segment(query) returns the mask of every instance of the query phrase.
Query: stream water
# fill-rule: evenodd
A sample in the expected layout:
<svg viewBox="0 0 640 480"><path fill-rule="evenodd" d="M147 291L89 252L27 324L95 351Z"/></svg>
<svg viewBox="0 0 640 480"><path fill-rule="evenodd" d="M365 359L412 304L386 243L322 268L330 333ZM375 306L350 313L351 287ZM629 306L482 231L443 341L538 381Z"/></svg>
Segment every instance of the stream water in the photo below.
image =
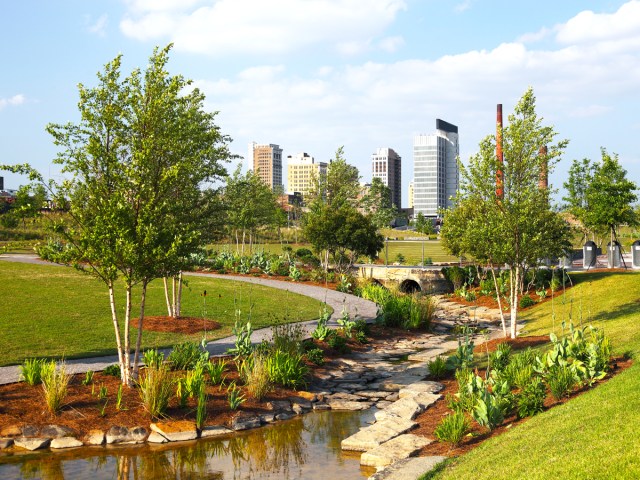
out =
<svg viewBox="0 0 640 480"><path fill-rule="evenodd" d="M70 451L16 452L0 453L0 479L31 479L54 480L87 479L95 480L106 479L225 479L316 479L331 480L365 478L373 473L374 469L359 467L360 453L341 452L340 442L373 418L373 412L315 412L273 425L240 433L224 438L159 445L146 445L123 447L84 447Z"/></svg>

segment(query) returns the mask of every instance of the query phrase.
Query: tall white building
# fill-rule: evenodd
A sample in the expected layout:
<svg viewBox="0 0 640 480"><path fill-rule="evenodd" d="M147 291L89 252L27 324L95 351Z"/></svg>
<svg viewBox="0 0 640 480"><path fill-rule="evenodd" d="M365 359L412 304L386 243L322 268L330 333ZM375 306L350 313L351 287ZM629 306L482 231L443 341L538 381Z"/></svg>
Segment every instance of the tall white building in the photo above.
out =
<svg viewBox="0 0 640 480"><path fill-rule="evenodd" d="M252 141L249 145L249 154L253 161L253 169L264 182L273 190L278 190L282 188L282 148L275 144L268 144L260 145Z"/></svg>
<svg viewBox="0 0 640 480"><path fill-rule="evenodd" d="M410 208L414 208L414 183L413 181L409 183L408 188L408 207Z"/></svg>
<svg viewBox="0 0 640 480"><path fill-rule="evenodd" d="M442 120L436 119L436 133L429 135L418 135L414 137L413 146L414 168L414 199L414 215L420 213L429 217L438 217L439 210L452 206L451 197L455 195L459 186L459 170L457 160L459 154L458 127Z"/></svg>
<svg viewBox="0 0 640 480"><path fill-rule="evenodd" d="M313 179L326 176L327 172L327 162L316 162L314 158L303 152L287 156L287 190L292 193L297 192L301 193L304 200L311 188Z"/></svg>
<svg viewBox="0 0 640 480"><path fill-rule="evenodd" d="M379 148L372 155L372 176L380 178L384 184L390 188L391 192L391 201L399 210L401 207L401 158L392 148Z"/></svg>

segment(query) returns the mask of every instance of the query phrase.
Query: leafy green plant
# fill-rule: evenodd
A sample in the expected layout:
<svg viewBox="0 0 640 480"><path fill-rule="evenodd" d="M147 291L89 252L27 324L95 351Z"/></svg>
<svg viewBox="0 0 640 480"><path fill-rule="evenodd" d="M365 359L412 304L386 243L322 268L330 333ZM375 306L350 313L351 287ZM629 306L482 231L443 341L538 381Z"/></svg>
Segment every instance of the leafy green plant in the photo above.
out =
<svg viewBox="0 0 640 480"><path fill-rule="evenodd" d="M297 268L295 264L292 263L289 268L289 277L294 281L299 281L302 275L301 271Z"/></svg>
<svg viewBox="0 0 640 480"><path fill-rule="evenodd" d="M66 372L66 368L64 362L57 365L55 361L43 362L41 366L41 378L45 401L48 409L54 415L60 410L67 395L67 389L70 377Z"/></svg>
<svg viewBox="0 0 640 480"><path fill-rule="evenodd" d="M340 353L346 353L350 351L349 347L348 347L346 338L332 331L332 334L327 337L327 345L331 348L335 350Z"/></svg>
<svg viewBox="0 0 640 480"><path fill-rule="evenodd" d="M453 414L445 416L434 430L434 436L441 442L450 444L454 446L459 445L464 437L470 429L470 424L463 412L454 412Z"/></svg>
<svg viewBox="0 0 640 480"><path fill-rule="evenodd" d="M85 372L85 377L82 381L82 385L86 386L92 383L94 374L95 373L91 370L87 370L86 374Z"/></svg>
<svg viewBox="0 0 640 480"><path fill-rule="evenodd" d="M120 366L118 364L114 364L106 367L103 372L106 375L113 376L119 378L120 378L121 374Z"/></svg>
<svg viewBox="0 0 640 480"><path fill-rule="evenodd" d="M165 358L164 353L160 352L156 349L151 349L143 352L143 362L147 367L158 368L164 363Z"/></svg>
<svg viewBox="0 0 640 480"><path fill-rule="evenodd" d="M240 389L236 386L235 382L232 382L227 389L227 399L230 409L234 411L238 409L240 405L246 401L245 396L241 393Z"/></svg>
<svg viewBox="0 0 640 480"><path fill-rule="evenodd" d="M405 257L402 253L398 253L395 258L395 263L397 263L401 265L405 263L406 262L406 258Z"/></svg>
<svg viewBox="0 0 640 480"><path fill-rule="evenodd" d="M316 365L320 366L324 364L324 353L322 349L318 348L314 348L306 351L305 355L308 361Z"/></svg>
<svg viewBox="0 0 640 480"><path fill-rule="evenodd" d="M546 395L546 390L543 381L538 377L533 377L524 387L516 397L518 416L522 418L536 415L544 410L544 402Z"/></svg>
<svg viewBox="0 0 640 480"><path fill-rule="evenodd" d="M281 323L273 326L272 329L272 349L286 351L293 353L300 353L302 350L302 342L305 336L305 333L301 326L297 324L287 323Z"/></svg>
<svg viewBox="0 0 640 480"><path fill-rule="evenodd" d="M226 360L221 359L217 361L213 360L207 361L204 365L206 371L209 375L212 385L218 385L224 383L224 372L226 368L227 364Z"/></svg>
<svg viewBox="0 0 640 480"><path fill-rule="evenodd" d="M437 357L427 363L428 370L431 377L435 379L439 379L443 378L446 372L447 368L447 364L445 359L441 356L437 356Z"/></svg>
<svg viewBox="0 0 640 480"><path fill-rule="evenodd" d="M289 352L278 350L274 350L266 359L266 367L268 371L270 380L274 383L287 387L295 389L306 384L306 376L308 373L308 367L305 365L302 354L293 354Z"/></svg>
<svg viewBox="0 0 640 480"><path fill-rule="evenodd" d="M108 390L106 386L105 385L101 383L99 387L98 394L98 399L106 399L108 394Z"/></svg>
<svg viewBox="0 0 640 480"><path fill-rule="evenodd" d="M554 399L559 400L569 394L577 382L576 375L570 366L565 364L566 365L555 365L549 369L545 379L551 393Z"/></svg>
<svg viewBox="0 0 640 480"><path fill-rule="evenodd" d="M353 334L352 330L353 330L357 322L351 320L349 312L345 309L343 309L341 318L336 321L340 326L342 331L347 338L352 338Z"/></svg>
<svg viewBox="0 0 640 480"><path fill-rule="evenodd" d="M461 368L463 369L468 366L473 362L473 358L474 342L471 336L471 329L465 325L462 329L461 334L457 336L458 346L454 355L449 357L448 362L451 367L456 369Z"/></svg>
<svg viewBox="0 0 640 480"><path fill-rule="evenodd" d="M524 295L520 298L519 303L519 307L522 309L535 305L535 300L528 295Z"/></svg>
<svg viewBox="0 0 640 480"><path fill-rule="evenodd" d="M251 336L253 332L251 321L247 321L246 324L241 324L237 317L235 324L232 330L234 335L236 336L235 347L228 350L228 353L233 354L237 357L250 355L253 351L254 347L251 341Z"/></svg>
<svg viewBox="0 0 640 480"><path fill-rule="evenodd" d="M116 410L120 410L124 409L122 404L123 396L123 385L119 383L119 387L116 396Z"/></svg>
<svg viewBox="0 0 640 480"><path fill-rule="evenodd" d="M476 403L472 413L473 417L479 425L486 427L490 431L501 425L504 420L503 404L501 398L498 396L485 389L476 400Z"/></svg>
<svg viewBox="0 0 640 480"><path fill-rule="evenodd" d="M188 389L186 385L186 378L182 377L175 380L176 388L176 397L178 400L178 404L180 408L185 408L187 404L188 396L189 398L189 393Z"/></svg>
<svg viewBox="0 0 640 480"><path fill-rule="evenodd" d="M316 327L310 336L315 339L320 341L324 341L329 334L330 330L327 326L330 315L331 315L325 303L322 310Z"/></svg>
<svg viewBox="0 0 640 480"><path fill-rule="evenodd" d="M336 285L336 289L338 292L347 293L351 293L352 291L353 285L354 283L353 278L347 275L341 275L338 284Z"/></svg>
<svg viewBox="0 0 640 480"><path fill-rule="evenodd" d="M188 342L183 342L174 346L168 357L168 361L173 370L186 370L194 367L204 355L208 355L208 353L202 350L198 342L194 342L186 341Z"/></svg>
<svg viewBox="0 0 640 480"><path fill-rule="evenodd" d="M100 416L103 417L106 415L106 408L108 404L108 399L105 399L104 403L101 405L99 401L98 405L100 409Z"/></svg>
<svg viewBox="0 0 640 480"><path fill-rule="evenodd" d="M511 358L511 353L512 349L510 345L506 342L502 342L497 345L496 350L489 355L489 364L491 368L497 370L501 371L505 369L509 362Z"/></svg>
<svg viewBox="0 0 640 480"><path fill-rule="evenodd" d="M207 397L206 391L204 388L199 392L196 413L196 428L201 430L206 420L207 416L207 402L208 398Z"/></svg>
<svg viewBox="0 0 640 480"><path fill-rule="evenodd" d="M27 384L33 386L42 382L42 368L46 360L42 359L37 359L26 359L21 366L21 375Z"/></svg>
<svg viewBox="0 0 640 480"><path fill-rule="evenodd" d="M144 370L141 375L141 379L139 383L140 394L143 406L153 418L158 418L164 415L168 406L170 398L172 394L172 386L174 382L173 378L166 365L157 368L151 367Z"/></svg>
<svg viewBox="0 0 640 480"><path fill-rule="evenodd" d="M537 294L539 298L542 299L546 298L547 294L547 293L546 289L542 288L542 289L536 291L536 296Z"/></svg>
<svg viewBox="0 0 640 480"><path fill-rule="evenodd" d="M262 355L254 353L250 368L245 373L245 383L248 393L254 398L259 401L262 400L267 393L273 389L266 360Z"/></svg>

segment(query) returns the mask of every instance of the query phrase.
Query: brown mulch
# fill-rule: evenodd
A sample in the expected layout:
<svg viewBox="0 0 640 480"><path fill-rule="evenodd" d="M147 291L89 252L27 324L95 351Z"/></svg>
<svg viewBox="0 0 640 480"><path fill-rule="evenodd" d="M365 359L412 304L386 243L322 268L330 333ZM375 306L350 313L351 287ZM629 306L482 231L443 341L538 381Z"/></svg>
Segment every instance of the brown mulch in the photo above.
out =
<svg viewBox="0 0 640 480"><path fill-rule="evenodd" d="M507 343L512 346L512 350L522 350L530 347L532 348L550 342L548 334L543 336L517 337L515 339L507 338L499 338L491 340L475 346L474 353L481 355L487 351L492 352L496 350L498 345L502 343Z"/></svg>
<svg viewBox="0 0 640 480"><path fill-rule="evenodd" d="M193 317L189 317L149 316L145 316L143 320L143 330L148 331L176 333L187 334L191 334L219 329L221 327L220 323L208 319ZM133 319L133 324L137 325L138 319Z"/></svg>

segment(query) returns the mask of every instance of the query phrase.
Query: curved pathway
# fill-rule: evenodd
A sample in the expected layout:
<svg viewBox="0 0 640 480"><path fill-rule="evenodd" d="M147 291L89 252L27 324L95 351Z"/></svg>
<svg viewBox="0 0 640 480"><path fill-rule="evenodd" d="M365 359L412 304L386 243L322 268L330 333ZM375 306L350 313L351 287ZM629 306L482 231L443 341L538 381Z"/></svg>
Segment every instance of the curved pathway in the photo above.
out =
<svg viewBox="0 0 640 480"><path fill-rule="evenodd" d="M339 292L325 288L301 283L289 282L253 277L199 273L188 273L187 275L208 277L226 280L233 280L262 285L280 290L286 290L313 298L325 303L335 310L328 325L335 327L344 309L350 313L352 319L356 317L371 322L377 317L377 308L375 303L356 296ZM75 359L66 361L68 373L83 373L89 370L100 371L108 366L118 362L117 354L109 356ZM235 336L231 336L209 342L206 347L211 355L221 355L235 345ZM20 366L15 366L0 367L0 384L14 383L20 380ZM44 262L34 255L0 255L0 260L18 262L54 265L48 262ZM264 339L270 339L272 329L268 327L254 331L252 338L253 343L259 343ZM318 320L312 320L298 323L308 336L314 330ZM163 351L167 356L171 349L164 349ZM33 352L34 357L38 357L38 352Z"/></svg>

